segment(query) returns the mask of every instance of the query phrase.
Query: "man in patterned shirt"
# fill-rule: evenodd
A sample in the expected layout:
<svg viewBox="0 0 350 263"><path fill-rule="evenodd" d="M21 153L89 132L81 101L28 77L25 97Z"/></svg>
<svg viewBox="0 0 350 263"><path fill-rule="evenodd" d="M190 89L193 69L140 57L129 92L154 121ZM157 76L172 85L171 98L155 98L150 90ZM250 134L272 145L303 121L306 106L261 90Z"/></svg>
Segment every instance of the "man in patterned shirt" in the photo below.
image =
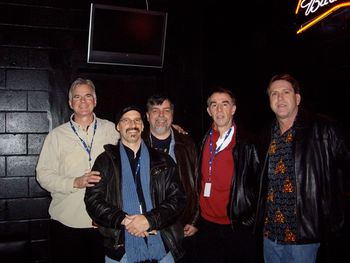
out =
<svg viewBox="0 0 350 263"><path fill-rule="evenodd" d="M297 81L289 74L275 75L271 80L267 90L271 108L277 118L262 137L261 160L265 160L261 178L257 220L262 224L264 235L264 255L265 263L311 263L316 261L318 250L321 242L330 240L341 232L344 225L345 197L344 179L349 173L350 155L338 128L331 120L302 110L299 106L301 100L300 89Z"/></svg>

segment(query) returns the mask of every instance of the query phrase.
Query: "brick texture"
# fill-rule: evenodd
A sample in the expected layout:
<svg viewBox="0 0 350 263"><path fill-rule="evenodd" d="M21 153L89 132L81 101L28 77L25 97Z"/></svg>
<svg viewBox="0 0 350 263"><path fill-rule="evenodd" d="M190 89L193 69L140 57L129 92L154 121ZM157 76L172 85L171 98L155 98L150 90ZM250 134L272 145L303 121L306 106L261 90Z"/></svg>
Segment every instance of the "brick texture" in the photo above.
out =
<svg viewBox="0 0 350 263"><path fill-rule="evenodd" d="M1 156L0 157L0 177L6 176L5 175L5 157Z"/></svg>
<svg viewBox="0 0 350 263"><path fill-rule="evenodd" d="M5 113L0 113L0 133L6 132L5 131Z"/></svg>
<svg viewBox="0 0 350 263"><path fill-rule="evenodd" d="M29 177L29 196L32 197L45 197L49 196L49 193L41 187L37 181L36 181L35 177Z"/></svg>
<svg viewBox="0 0 350 263"><path fill-rule="evenodd" d="M49 85L48 84L48 72L44 70L8 70L6 75L7 79L6 80L7 88L11 89L30 90L48 90Z"/></svg>
<svg viewBox="0 0 350 263"><path fill-rule="evenodd" d="M34 176L35 174L35 170L37 162L38 157L36 156L11 156L7 157L7 176L12 176L16 177L23 176Z"/></svg>
<svg viewBox="0 0 350 263"><path fill-rule="evenodd" d="M37 132L39 133L48 132L49 130L49 122L47 113L39 113L26 112L22 113L9 113L7 114L6 123L6 132L15 133L33 133Z"/></svg>
<svg viewBox="0 0 350 263"><path fill-rule="evenodd" d="M26 221L22 221L20 222L16 221L14 222L0 222L0 228L1 236L4 237L13 235L18 236L22 236L27 235L27 234L29 231L29 223Z"/></svg>
<svg viewBox="0 0 350 263"><path fill-rule="evenodd" d="M28 95L28 110L31 111L49 111L50 107L49 103L49 99L48 92L45 92L35 91L33 92L29 92Z"/></svg>
<svg viewBox="0 0 350 263"><path fill-rule="evenodd" d="M0 69L0 89L4 89L5 87L5 71L4 69ZM2 56L0 56L0 62L1 64L1 60ZM1 52L1 47L0 50Z"/></svg>
<svg viewBox="0 0 350 263"><path fill-rule="evenodd" d="M0 111L22 111L27 110L27 92L15 91L1 91L0 89Z"/></svg>
<svg viewBox="0 0 350 263"><path fill-rule="evenodd" d="M0 198L10 198L27 197L28 195L28 179L24 177L22 178L0 178Z"/></svg>
<svg viewBox="0 0 350 263"><path fill-rule="evenodd" d="M14 48L4 47L0 47L0 53L2 54L0 57L0 66L8 66L12 67L21 66L28 66L27 50L25 49ZM3 71L3 79L5 83L5 71Z"/></svg>
<svg viewBox="0 0 350 263"><path fill-rule="evenodd" d="M26 135L22 134L16 134L18 135L10 134L0 134L0 155L9 155L22 154L26 154L27 150Z"/></svg>
<svg viewBox="0 0 350 263"><path fill-rule="evenodd" d="M44 141L46 137L46 134L28 134L28 154L40 154L41 149Z"/></svg>
<svg viewBox="0 0 350 263"><path fill-rule="evenodd" d="M12 199L8 200L8 204L7 205L8 211L7 216L8 216L7 220L21 220L37 218L47 218L48 216L48 208L50 200L49 198L23 198L19 199Z"/></svg>

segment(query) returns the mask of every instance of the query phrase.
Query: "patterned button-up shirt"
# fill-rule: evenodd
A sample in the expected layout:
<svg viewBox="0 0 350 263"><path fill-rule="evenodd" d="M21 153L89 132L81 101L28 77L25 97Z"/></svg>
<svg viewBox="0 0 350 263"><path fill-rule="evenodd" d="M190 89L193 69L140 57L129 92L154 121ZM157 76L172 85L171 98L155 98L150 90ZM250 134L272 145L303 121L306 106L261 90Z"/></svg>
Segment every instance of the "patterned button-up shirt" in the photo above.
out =
<svg viewBox="0 0 350 263"><path fill-rule="evenodd" d="M295 181L294 158L293 150L295 130L294 126L282 134L281 133L278 124L276 124L273 130L269 152L268 175L268 191L266 203L266 212L265 219L264 236L279 243L290 244L296 242L296 202Z"/></svg>

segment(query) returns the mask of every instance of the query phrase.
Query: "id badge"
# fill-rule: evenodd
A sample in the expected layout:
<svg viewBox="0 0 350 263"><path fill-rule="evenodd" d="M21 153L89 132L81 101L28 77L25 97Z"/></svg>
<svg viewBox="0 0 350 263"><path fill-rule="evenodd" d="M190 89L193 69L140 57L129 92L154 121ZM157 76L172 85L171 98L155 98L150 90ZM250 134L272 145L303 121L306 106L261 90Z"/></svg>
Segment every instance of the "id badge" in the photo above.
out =
<svg viewBox="0 0 350 263"><path fill-rule="evenodd" d="M210 182L206 182L205 184L204 193L204 197L210 197L211 187L212 183Z"/></svg>

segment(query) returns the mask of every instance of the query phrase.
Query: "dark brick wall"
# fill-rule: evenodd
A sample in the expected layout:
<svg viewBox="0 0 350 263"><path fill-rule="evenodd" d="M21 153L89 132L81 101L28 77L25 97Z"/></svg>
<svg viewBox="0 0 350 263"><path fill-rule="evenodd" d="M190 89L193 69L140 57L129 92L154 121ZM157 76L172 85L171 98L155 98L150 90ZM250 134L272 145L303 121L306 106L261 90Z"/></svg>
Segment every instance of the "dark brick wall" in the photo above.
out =
<svg viewBox="0 0 350 263"><path fill-rule="evenodd" d="M30 47L22 48L5 48L0 46L1 59L0 64L1 85L0 94L0 222L1 242L12 239L29 241L30 249L29 262L47 262L47 237L48 207L50 199L47 192L40 188L35 179L35 167L43 140L52 126L52 121L49 117L50 113L49 94L49 77L51 69L47 67L46 63L40 64L32 58L35 53L36 49L29 51Z"/></svg>
<svg viewBox="0 0 350 263"><path fill-rule="evenodd" d="M52 126L49 98L50 87L49 82L49 76L52 70L45 59L42 50L38 50L36 46L30 47L4 47L5 41L1 39L0 51L1 55L0 64L0 222L1 242L8 240L24 240L29 242L29 254L28 262L47 262L47 231L49 196L38 184L35 179L35 167L43 140ZM12 29L9 24L7 30ZM38 56L34 55L38 52Z"/></svg>

